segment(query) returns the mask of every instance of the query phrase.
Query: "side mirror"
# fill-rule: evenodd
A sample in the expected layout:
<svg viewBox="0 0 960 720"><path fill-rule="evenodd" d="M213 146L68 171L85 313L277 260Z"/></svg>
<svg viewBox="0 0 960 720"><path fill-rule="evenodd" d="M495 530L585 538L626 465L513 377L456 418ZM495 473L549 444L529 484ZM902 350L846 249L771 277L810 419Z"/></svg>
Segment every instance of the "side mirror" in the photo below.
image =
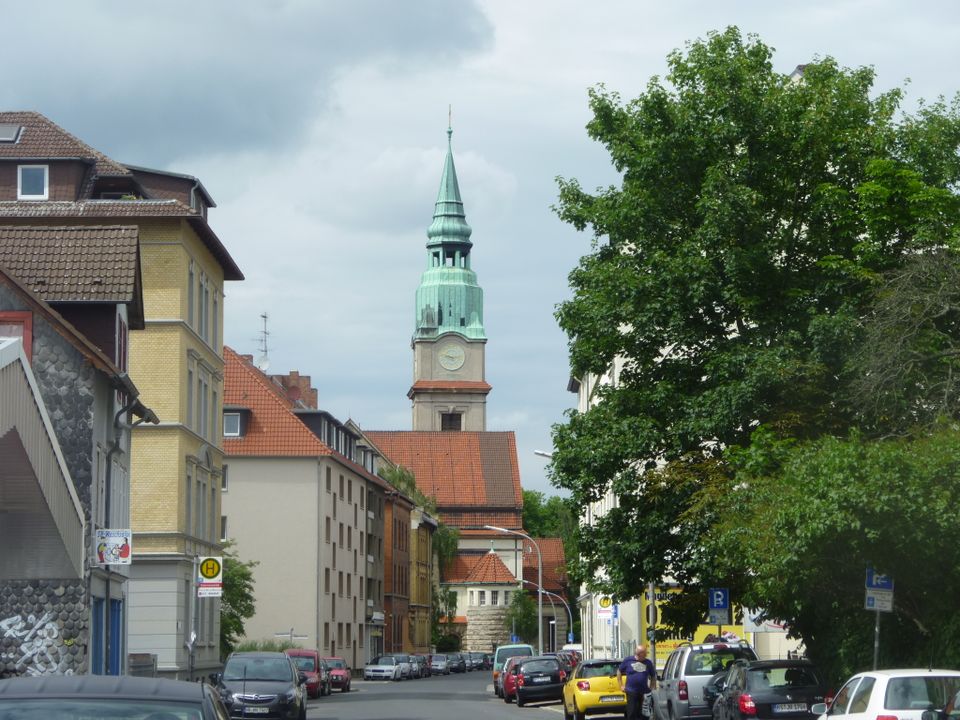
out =
<svg viewBox="0 0 960 720"><path fill-rule="evenodd" d="M656 673L656 675L658 682L662 682L664 678L663 676L663 672L661 671Z"/></svg>
<svg viewBox="0 0 960 720"><path fill-rule="evenodd" d="M826 703L814 703L810 708L811 714L819 716L824 714L828 711L828 707ZM925 717L923 720L927 720Z"/></svg>
<svg viewBox="0 0 960 720"><path fill-rule="evenodd" d="M304 672L300 671L298 671L297 676L298 684L302 685L306 683L307 682L307 678Z"/></svg>

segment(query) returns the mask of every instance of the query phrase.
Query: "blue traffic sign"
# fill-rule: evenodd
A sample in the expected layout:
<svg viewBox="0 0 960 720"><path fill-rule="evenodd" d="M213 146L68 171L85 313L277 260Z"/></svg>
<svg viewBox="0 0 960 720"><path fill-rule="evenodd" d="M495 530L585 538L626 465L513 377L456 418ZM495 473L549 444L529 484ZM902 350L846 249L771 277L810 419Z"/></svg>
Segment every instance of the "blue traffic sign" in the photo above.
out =
<svg viewBox="0 0 960 720"><path fill-rule="evenodd" d="M567 635L567 642L569 643L573 643L574 641L574 634L571 630Z"/></svg>
<svg viewBox="0 0 960 720"><path fill-rule="evenodd" d="M866 571L866 576L865 585L866 589L885 590L894 591L894 581L891 576L877 573L872 568L868 567Z"/></svg>
<svg viewBox="0 0 960 720"><path fill-rule="evenodd" d="M711 610L728 610L730 606L729 599L729 588L710 588L708 598L708 608Z"/></svg>
<svg viewBox="0 0 960 720"><path fill-rule="evenodd" d="M515 635L511 635L511 643L515 643L519 642L519 636L514 634Z"/></svg>

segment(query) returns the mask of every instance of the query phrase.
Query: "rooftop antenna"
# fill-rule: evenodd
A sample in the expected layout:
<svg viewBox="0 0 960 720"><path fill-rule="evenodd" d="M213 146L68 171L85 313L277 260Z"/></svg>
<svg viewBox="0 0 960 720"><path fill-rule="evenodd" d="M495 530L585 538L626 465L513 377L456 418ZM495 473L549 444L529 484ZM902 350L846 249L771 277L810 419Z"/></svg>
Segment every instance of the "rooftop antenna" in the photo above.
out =
<svg viewBox="0 0 960 720"><path fill-rule="evenodd" d="M263 322L263 328L259 334L259 354L254 364L261 372L266 372L269 368L270 364L269 357L268 338L271 333L267 330L268 312L263 312L260 316Z"/></svg>

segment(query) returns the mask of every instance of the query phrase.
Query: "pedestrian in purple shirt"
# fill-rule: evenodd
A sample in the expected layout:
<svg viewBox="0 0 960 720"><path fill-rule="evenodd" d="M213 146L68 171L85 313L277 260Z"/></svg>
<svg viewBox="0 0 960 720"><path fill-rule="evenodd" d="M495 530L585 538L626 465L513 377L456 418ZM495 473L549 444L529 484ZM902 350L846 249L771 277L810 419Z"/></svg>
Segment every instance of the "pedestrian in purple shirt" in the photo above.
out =
<svg viewBox="0 0 960 720"><path fill-rule="evenodd" d="M648 716L642 713L643 699L656 685L656 673L652 662L646 658L646 647L638 644L633 657L625 658L618 668L617 673L617 684L626 694L626 703L625 720L648 720Z"/></svg>

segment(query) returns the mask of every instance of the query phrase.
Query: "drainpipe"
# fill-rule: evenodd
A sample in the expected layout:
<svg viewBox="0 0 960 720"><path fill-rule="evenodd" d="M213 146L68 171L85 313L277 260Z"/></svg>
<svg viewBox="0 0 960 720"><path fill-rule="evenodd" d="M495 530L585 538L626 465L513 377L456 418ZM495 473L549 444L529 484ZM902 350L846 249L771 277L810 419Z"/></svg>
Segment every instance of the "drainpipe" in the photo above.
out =
<svg viewBox="0 0 960 720"><path fill-rule="evenodd" d="M159 419L152 410L144 407L139 401L139 392L125 372L116 377L116 389L124 391L128 398L128 403L116 413L113 423L114 431L114 441L106 456L105 480L104 489L105 494L104 515L104 521L109 530L111 515L112 475L112 456L120 450L122 430L125 424L120 420L124 415L139 407L141 417L135 422L129 425L129 429L148 421L154 424L159 423ZM107 577L106 582L104 611L106 615L104 626L104 662L103 671L105 675L109 675L110 642L111 638L110 627L111 616L110 612L111 588L113 572L107 564L106 569Z"/></svg>

